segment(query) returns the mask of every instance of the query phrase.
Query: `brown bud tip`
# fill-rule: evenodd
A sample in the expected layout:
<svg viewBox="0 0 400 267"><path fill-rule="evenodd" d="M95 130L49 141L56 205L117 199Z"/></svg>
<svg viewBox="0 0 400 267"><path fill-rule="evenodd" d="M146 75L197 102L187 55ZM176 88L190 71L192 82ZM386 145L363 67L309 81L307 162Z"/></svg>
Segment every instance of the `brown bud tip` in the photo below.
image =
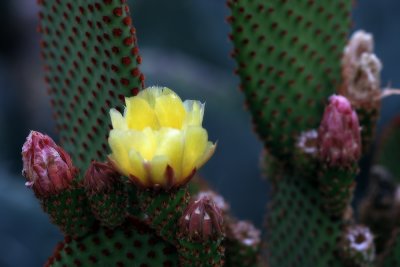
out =
<svg viewBox="0 0 400 267"><path fill-rule="evenodd" d="M191 239L197 241L203 241L214 238L218 238L222 235L223 219L221 212L209 196L201 196L200 198L191 201L186 209L183 214L179 221L179 225L181 230L183 234L187 236Z"/></svg>
<svg viewBox="0 0 400 267"><path fill-rule="evenodd" d="M119 173L115 170L111 164L92 161L90 165L85 174L84 183L86 190L96 193L107 191L109 189L117 182L120 176Z"/></svg>
<svg viewBox="0 0 400 267"><path fill-rule="evenodd" d="M239 242L244 246L249 247L256 249L260 246L261 242L261 233L251 222L245 221L240 221L232 223L228 227L228 231L227 238L238 241Z"/></svg>
<svg viewBox="0 0 400 267"><path fill-rule="evenodd" d="M215 192L211 191L202 191L197 194L196 199L201 199L199 198L207 197L211 199L219 210L223 213L228 213L230 209L230 207L223 197Z"/></svg>
<svg viewBox="0 0 400 267"><path fill-rule="evenodd" d="M72 181L77 173L77 169L73 165L70 157L61 147L57 146L53 140L48 136L35 131L31 131L22 148L22 153L23 167L22 174L27 180L26 185L34 190L37 195L42 196L47 196L58 193L70 187Z"/></svg>
<svg viewBox="0 0 400 267"><path fill-rule="evenodd" d="M371 232L367 227L360 225L354 225L346 228L342 237L342 245L343 255L346 260L358 266L364 266L369 263L373 262L375 258L375 251L374 238Z"/></svg>
<svg viewBox="0 0 400 267"><path fill-rule="evenodd" d="M334 95L329 98L329 104L326 108L318 130L318 148L319 146L318 156L320 160L332 166L344 167L349 166L358 161L361 155L361 138L359 121L356 113L352 108L350 103L344 96Z"/></svg>

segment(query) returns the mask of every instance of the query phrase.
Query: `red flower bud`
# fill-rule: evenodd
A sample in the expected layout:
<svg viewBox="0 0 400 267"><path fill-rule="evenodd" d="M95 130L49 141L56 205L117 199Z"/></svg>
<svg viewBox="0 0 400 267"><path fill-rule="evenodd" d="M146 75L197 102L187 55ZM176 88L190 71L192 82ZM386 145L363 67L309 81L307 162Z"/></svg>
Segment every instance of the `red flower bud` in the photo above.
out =
<svg viewBox="0 0 400 267"><path fill-rule="evenodd" d="M329 98L330 103L326 108L318 132L319 159L325 162L332 166L348 166L355 162L360 158L361 152L361 141L359 121L356 113L352 108L350 102L343 96L334 95Z"/></svg>
<svg viewBox="0 0 400 267"><path fill-rule="evenodd" d="M53 140L48 136L35 131L31 131L22 148L23 169L22 174L27 179L26 186L31 187L38 196L47 196L58 193L70 187L71 182L77 173L77 169L73 165L70 157L61 147L57 146Z"/></svg>
<svg viewBox="0 0 400 267"><path fill-rule="evenodd" d="M109 163L104 163L92 161L88 169L85 174L85 179L84 181L86 189L91 191L97 193L103 192L109 189L112 189L113 185L117 182L120 175Z"/></svg>
<svg viewBox="0 0 400 267"><path fill-rule="evenodd" d="M198 200L191 201L183 214L179 222L180 227L183 233L193 240L202 241L209 240L207 239L218 237L222 235L223 219L221 212L214 203L209 196L205 195L197 199Z"/></svg>

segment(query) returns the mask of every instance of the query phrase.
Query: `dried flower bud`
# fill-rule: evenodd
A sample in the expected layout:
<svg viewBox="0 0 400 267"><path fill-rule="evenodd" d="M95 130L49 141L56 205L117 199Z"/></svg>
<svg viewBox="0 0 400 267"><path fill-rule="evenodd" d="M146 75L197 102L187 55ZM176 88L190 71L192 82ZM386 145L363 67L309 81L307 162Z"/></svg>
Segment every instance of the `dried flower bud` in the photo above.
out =
<svg viewBox="0 0 400 267"><path fill-rule="evenodd" d="M346 57L344 60L354 60L352 61L359 59L363 53L372 53L373 51L374 46L373 37L372 35L362 30L355 31L352 35L348 44L345 48L344 53Z"/></svg>
<svg viewBox="0 0 400 267"><path fill-rule="evenodd" d="M229 225L229 231L228 238L230 239L239 241L243 246L257 248L260 246L261 242L261 233L251 222L243 221L239 221Z"/></svg>
<svg viewBox="0 0 400 267"><path fill-rule="evenodd" d="M360 225L356 225L354 226L350 226L346 229L342 238L342 250L344 258L349 262L358 266L364 266L373 262L375 257L375 251L374 238L371 232L367 227Z"/></svg>
<svg viewBox="0 0 400 267"><path fill-rule="evenodd" d="M187 236L193 240L200 241L204 241L212 238L216 238L222 235L223 219L221 212L217 207L210 197L206 196L202 196L196 200L190 202L188 206L184 212L179 222L180 227L183 234Z"/></svg>
<svg viewBox="0 0 400 267"><path fill-rule="evenodd" d="M108 163L104 163L92 161L88 169L85 174L85 178L84 183L87 190L98 193L106 191L107 189L111 189L113 185L117 182L120 176L118 172Z"/></svg>
<svg viewBox="0 0 400 267"><path fill-rule="evenodd" d="M57 146L53 140L48 136L35 131L31 131L22 148L23 169L22 174L28 180L25 184L29 187L32 187L36 194L40 196L47 196L58 193L70 187L71 182L77 173L77 169L73 165L70 157L61 147Z"/></svg>
<svg viewBox="0 0 400 267"><path fill-rule="evenodd" d="M342 68L343 84L340 93L347 97L354 106L358 108L359 107L367 108L377 101L373 101L379 99L380 91L380 74L382 67L380 60L373 53L373 38L371 34L368 34L363 31L358 31L353 34L349 43L344 51L342 62Z"/></svg>
<svg viewBox="0 0 400 267"><path fill-rule="evenodd" d="M350 103L344 96L332 95L329 100L329 104L326 108L318 132L319 159L327 163L332 166L348 166L355 162L360 158L361 152L361 141L359 121L356 113L352 108Z"/></svg>

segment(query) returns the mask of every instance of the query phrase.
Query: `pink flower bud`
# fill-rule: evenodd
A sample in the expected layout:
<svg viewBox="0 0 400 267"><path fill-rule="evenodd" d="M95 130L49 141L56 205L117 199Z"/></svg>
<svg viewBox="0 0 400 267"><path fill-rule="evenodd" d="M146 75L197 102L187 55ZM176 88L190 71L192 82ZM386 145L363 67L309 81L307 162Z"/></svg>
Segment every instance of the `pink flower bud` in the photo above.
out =
<svg viewBox="0 0 400 267"><path fill-rule="evenodd" d="M325 162L332 166L348 166L355 162L360 158L361 152L361 141L359 121L356 113L352 108L350 103L344 96L334 95L329 98L329 104L326 108L318 132L319 159Z"/></svg>
<svg viewBox="0 0 400 267"><path fill-rule="evenodd" d="M23 176L27 179L26 186L31 187L38 196L48 196L59 192L68 188L76 174L77 170L73 165L70 157L61 147L57 146L53 140L48 136L35 131L31 131L22 148L23 169L22 172Z"/></svg>
<svg viewBox="0 0 400 267"><path fill-rule="evenodd" d="M190 202L188 206L182 216L179 222L180 227L183 233L184 234L193 240L202 241L221 236L222 235L223 219L221 212L214 203L209 196L203 196L195 200Z"/></svg>
<svg viewBox="0 0 400 267"><path fill-rule="evenodd" d="M84 181L86 189L97 193L103 192L109 189L112 189L113 185L117 182L120 176L118 172L108 163L103 163L92 161L88 169L85 174L85 179Z"/></svg>

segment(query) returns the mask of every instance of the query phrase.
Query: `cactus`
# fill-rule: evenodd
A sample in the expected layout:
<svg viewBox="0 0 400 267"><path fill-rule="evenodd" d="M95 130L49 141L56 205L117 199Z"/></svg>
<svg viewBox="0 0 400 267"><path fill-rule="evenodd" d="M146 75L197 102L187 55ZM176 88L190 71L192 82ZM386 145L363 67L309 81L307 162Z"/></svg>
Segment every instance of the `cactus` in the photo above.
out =
<svg viewBox="0 0 400 267"><path fill-rule="evenodd" d="M373 138L380 102L380 62L373 53L372 36L362 32L355 33L347 44L352 1L227 0L231 14L227 19L232 28L233 56L238 66L236 72L241 78L240 88L243 92L257 132L265 144L264 159L268 178L273 186L263 241L260 232L251 223L234 218L224 198L211 191L195 193L192 179L198 170L213 154L217 145L208 140L208 132L202 127L204 104L193 100L182 101L176 93L165 87L144 87L144 77L139 68L141 60L128 6L124 0L49 1L39 0L41 44L49 91L61 142L59 147L50 137L36 132L31 133L23 147L23 174L52 221L64 232L65 238L55 249L45 266L195 266L346 267L396 266L400 263L399 224L390 217L399 213L395 200L396 182L390 181L389 204L381 200L381 194L371 189L360 208L363 225L357 223L351 206L360 156L366 154ZM399 179L395 160L398 131L398 121L388 132L376 159ZM380 228L378 221L383 218L389 223ZM380 206L386 209L376 216ZM374 244L375 230L378 238Z"/></svg>

